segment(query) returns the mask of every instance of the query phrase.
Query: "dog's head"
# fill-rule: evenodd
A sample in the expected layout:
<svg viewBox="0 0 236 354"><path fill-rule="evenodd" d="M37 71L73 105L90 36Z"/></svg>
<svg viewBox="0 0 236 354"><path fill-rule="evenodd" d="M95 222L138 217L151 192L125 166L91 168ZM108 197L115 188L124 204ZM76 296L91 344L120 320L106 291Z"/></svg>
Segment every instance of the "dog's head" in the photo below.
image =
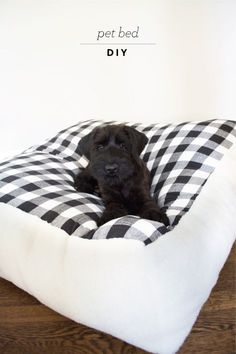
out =
<svg viewBox="0 0 236 354"><path fill-rule="evenodd" d="M79 144L79 151L87 157L90 161L89 166L92 176L100 183L105 183L109 185L118 185L124 182L135 174L140 165L140 160L139 156L146 144L148 140L144 134L131 127L123 125L109 125L101 127L95 128L91 133L82 138Z"/></svg>

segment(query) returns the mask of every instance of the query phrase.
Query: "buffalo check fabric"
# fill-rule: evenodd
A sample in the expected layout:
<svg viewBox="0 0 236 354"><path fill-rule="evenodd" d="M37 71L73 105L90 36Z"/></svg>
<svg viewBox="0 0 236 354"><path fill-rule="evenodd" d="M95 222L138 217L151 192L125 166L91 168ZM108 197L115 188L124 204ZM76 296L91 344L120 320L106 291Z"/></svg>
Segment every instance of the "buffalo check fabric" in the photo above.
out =
<svg viewBox="0 0 236 354"><path fill-rule="evenodd" d="M141 156L146 163L151 173L152 178L151 193L158 204L168 215L170 222L170 226L166 227L159 222L142 219L131 215L113 220L98 228L96 222L104 210L103 202L98 196L85 193L78 193L74 187L74 176L89 163L80 153L78 149L78 144L81 138L92 131L93 127L109 124L120 124L120 122L107 122L91 120L87 120L62 131L41 145L32 147L10 160L0 163L0 202L9 204L31 214L36 215L47 222L66 231L70 235L91 239L107 239L117 237L140 240L147 245L173 228L190 208L219 161L235 141L236 135L236 122L224 120L212 120L200 122L191 122L169 125L158 124L146 125L139 123L125 123L146 134L149 141Z"/></svg>

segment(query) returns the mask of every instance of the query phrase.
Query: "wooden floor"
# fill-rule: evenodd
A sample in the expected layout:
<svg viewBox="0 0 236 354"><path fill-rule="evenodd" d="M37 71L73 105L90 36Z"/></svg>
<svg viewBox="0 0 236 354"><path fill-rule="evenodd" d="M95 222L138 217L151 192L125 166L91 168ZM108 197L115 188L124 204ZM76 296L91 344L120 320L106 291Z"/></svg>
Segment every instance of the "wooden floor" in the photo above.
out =
<svg viewBox="0 0 236 354"><path fill-rule="evenodd" d="M39 303L36 299L19 289L12 284L0 278L0 354L7 354L116 354L145 354L146 352L136 348L110 336L78 324L65 318ZM235 245L231 252L230 256L221 273L219 280L208 301L204 306L198 319L190 335L179 352L179 354L188 354L192 353L201 354L207 354L211 353L220 354L231 354L236 353L236 345L235 340L236 330L236 293L235 284L236 262L236 249Z"/></svg>

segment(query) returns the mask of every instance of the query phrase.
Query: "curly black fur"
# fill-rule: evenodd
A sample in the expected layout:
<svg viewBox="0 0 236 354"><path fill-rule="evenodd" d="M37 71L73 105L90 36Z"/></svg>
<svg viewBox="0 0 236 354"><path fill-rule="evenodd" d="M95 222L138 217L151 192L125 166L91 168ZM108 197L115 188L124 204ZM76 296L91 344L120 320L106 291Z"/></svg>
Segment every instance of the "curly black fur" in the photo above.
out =
<svg viewBox="0 0 236 354"><path fill-rule="evenodd" d="M79 151L89 159L89 165L75 177L75 187L79 192L93 193L98 191L102 198L106 207L97 225L101 225L111 220L129 214L137 215L143 218L159 221L167 225L169 224L168 218L158 207L150 195L150 174L146 166L139 156L148 141L147 137L133 128L125 125L106 125L108 126L96 128L89 134L82 138L79 144Z"/></svg>

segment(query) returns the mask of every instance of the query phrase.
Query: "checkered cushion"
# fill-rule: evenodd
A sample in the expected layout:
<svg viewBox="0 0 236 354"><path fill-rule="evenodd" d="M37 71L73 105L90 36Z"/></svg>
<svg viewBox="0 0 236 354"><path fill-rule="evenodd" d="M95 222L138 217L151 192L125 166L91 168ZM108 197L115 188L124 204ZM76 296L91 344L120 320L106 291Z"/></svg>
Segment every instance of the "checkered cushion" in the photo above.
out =
<svg viewBox="0 0 236 354"><path fill-rule="evenodd" d="M232 121L216 120L168 125L155 124L149 125L127 123L131 126L145 133L150 140L141 156L151 172L152 180L151 193L158 204L168 215L171 226L167 227L156 221L145 220L132 215L113 220L98 228L96 222L104 209L103 201L93 194L79 193L74 189L74 178L81 168L86 167L87 161L80 153L78 149L79 140L97 126L104 124L114 124L118 122L107 123L92 120L82 122L62 131L53 138L41 145L33 147L12 159L0 164L0 202L10 204L24 211L38 216L47 222L64 230L70 235L91 239L121 237L141 240L147 245L174 227L184 214L188 211L220 159L235 140L236 134L236 123Z"/></svg>

